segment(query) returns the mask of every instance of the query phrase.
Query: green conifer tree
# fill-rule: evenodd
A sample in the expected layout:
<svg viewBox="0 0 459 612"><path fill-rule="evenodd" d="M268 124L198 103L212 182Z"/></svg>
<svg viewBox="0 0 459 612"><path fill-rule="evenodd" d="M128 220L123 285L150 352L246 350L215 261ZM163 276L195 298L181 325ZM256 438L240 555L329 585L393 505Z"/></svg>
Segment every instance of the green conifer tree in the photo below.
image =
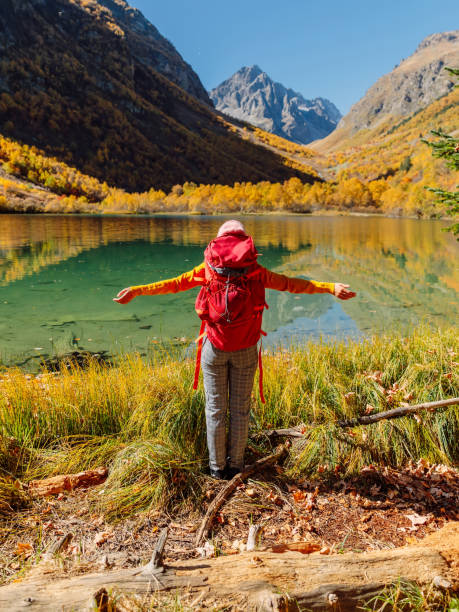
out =
<svg viewBox="0 0 459 612"><path fill-rule="evenodd" d="M433 156L445 159L448 167L457 171L459 170L459 140L456 138L440 130L431 132L438 139L434 141L429 141L422 139L423 142L431 147ZM447 214L454 216L459 215L459 191L450 192L439 188L428 187L428 189L437 195L438 202L446 206ZM454 235L459 236L459 223L455 223L446 229L454 233ZM454 76L459 78L459 69L444 68ZM459 88L459 83L454 86ZM459 190L459 185L456 186Z"/></svg>

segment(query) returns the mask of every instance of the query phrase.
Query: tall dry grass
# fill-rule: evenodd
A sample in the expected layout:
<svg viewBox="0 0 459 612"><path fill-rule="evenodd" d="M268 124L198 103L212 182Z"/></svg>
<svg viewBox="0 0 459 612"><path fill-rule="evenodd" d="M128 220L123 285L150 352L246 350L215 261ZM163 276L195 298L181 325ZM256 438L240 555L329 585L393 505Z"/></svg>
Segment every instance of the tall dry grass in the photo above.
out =
<svg viewBox="0 0 459 612"><path fill-rule="evenodd" d="M191 388L193 360L180 360L164 354L146 361L135 355L124 355L114 368L91 362L86 370L75 368L57 375L46 372L36 377L17 369L4 369L0 378L0 504L7 507L16 481L27 482L33 478L72 472L103 465L110 469L103 496L97 496L97 504L112 517L119 517L143 509L181 504L195 505L201 497L206 463L204 400L202 388L194 394ZM269 452L268 442L258 433L270 427L285 427L305 423L305 438L290 454L286 467L290 476L326 474L337 468L344 474L357 473L365 464L376 463L399 466L422 457L432 462L457 463L459 455L459 416L457 406L422 414L421 420L409 417L356 428L349 434L336 426L337 420L408 403L431 401L459 395L459 340L456 328L434 331L424 328L413 331L410 336L389 335L360 342L308 344L300 348L266 354L264 361L264 372L266 404L261 404L255 391L252 408L251 439L262 451Z"/></svg>

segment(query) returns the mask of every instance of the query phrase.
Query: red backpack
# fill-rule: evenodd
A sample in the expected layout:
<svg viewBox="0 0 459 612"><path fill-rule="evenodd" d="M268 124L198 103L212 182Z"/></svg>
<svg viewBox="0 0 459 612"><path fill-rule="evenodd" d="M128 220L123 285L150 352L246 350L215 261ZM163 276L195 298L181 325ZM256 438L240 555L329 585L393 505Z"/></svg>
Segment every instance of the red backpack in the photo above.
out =
<svg viewBox="0 0 459 612"><path fill-rule="evenodd" d="M260 267L257 261L258 254L251 237L241 232L228 232L210 242L204 253L206 281L198 294L195 305L196 311L202 321L198 344L198 350L194 384L194 389L197 389L203 337L207 335L208 339L216 348L226 351L235 351L253 346L260 340L263 309L267 306L265 300L265 289L260 277ZM259 354L260 378L260 394L263 404L261 354L261 347Z"/></svg>

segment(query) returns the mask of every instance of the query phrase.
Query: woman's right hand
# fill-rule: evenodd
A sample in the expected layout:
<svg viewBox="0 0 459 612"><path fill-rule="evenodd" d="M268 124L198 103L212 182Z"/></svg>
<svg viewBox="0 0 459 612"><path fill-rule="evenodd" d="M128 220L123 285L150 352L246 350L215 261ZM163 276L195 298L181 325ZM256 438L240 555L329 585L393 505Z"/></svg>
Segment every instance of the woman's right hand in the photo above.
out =
<svg viewBox="0 0 459 612"><path fill-rule="evenodd" d="M135 295L131 288L129 287L120 291L117 295L117 297L113 298L113 301L117 302L121 304L126 304L132 300L135 296Z"/></svg>
<svg viewBox="0 0 459 612"><path fill-rule="evenodd" d="M356 296L355 292L349 289L349 285L340 283L335 283L334 294L334 295L340 299L345 300L352 298Z"/></svg>

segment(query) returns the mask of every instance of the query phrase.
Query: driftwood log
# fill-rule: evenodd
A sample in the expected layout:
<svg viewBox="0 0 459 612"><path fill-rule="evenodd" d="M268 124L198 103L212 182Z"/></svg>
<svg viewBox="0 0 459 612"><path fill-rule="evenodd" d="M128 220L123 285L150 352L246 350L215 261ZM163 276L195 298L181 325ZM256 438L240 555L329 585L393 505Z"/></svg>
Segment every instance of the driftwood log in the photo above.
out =
<svg viewBox="0 0 459 612"><path fill-rule="evenodd" d="M176 562L164 568L163 572L154 574L137 569L129 569L90 574L57 580L55 576L45 574L0 588L0 609L17 612L27 608L33 611L52 612L94 610L94 604L107 604L111 593L134 593L141 596L170 591L192 597L201 604L194 609L205 609L220 607L262 611L275 610L293 611L299 609L352 611L391 583L401 578L423 584L435 583L442 588L458 589L459 583L459 569L453 560L459 558L459 522L451 522L439 531L427 537L417 546L364 553L349 553L324 556L318 553L307 555L291 551L279 555L271 550L244 553L204 560L199 559ZM108 609L116 610L116 594L114 606Z"/></svg>
<svg viewBox="0 0 459 612"><path fill-rule="evenodd" d="M287 446L281 445L274 453L257 461L253 464L247 467L241 472L235 475L221 490L210 504L205 516L197 533L195 542L196 546L200 545L206 536L218 511L224 503L240 484L250 476L255 473L260 471L282 459L287 453Z"/></svg>
<svg viewBox="0 0 459 612"><path fill-rule="evenodd" d="M31 481L28 486L28 491L32 497L39 497L58 494L62 492L69 491L79 488L94 486L102 483L106 480L108 473L107 468L103 467L92 470L89 470L75 474L65 475L60 475L41 480Z"/></svg>

